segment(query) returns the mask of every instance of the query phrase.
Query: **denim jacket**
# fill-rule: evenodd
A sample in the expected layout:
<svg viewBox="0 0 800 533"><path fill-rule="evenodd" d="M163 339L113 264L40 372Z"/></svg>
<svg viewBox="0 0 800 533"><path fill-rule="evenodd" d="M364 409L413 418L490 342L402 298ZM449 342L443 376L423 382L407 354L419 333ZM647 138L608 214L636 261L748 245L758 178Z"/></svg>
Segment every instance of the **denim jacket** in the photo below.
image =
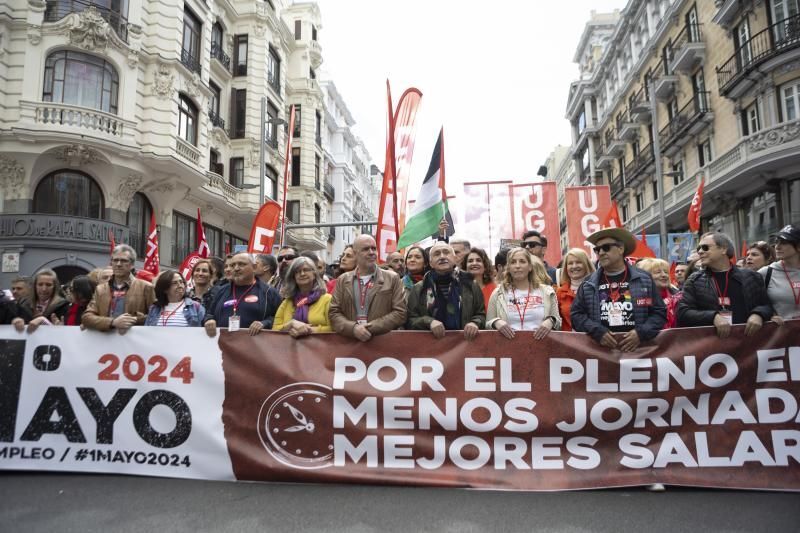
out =
<svg viewBox="0 0 800 533"><path fill-rule="evenodd" d="M184 300L183 314L189 327L198 327L202 325L202 319L206 313L203 305L187 297ZM157 326L161 325L159 320L162 309L157 303L153 303L150 307L144 326Z"/></svg>

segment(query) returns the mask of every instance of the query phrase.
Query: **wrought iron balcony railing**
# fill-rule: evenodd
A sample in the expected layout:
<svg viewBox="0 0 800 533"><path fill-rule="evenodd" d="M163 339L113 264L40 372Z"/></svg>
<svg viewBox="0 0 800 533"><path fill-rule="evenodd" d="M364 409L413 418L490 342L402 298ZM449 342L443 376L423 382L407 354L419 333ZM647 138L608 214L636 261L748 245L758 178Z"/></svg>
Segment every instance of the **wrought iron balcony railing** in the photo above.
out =
<svg viewBox="0 0 800 533"><path fill-rule="evenodd" d="M182 49L181 54L181 63L185 65L189 70L198 74L201 74L201 66L200 59L192 54L186 49Z"/></svg>
<svg viewBox="0 0 800 533"><path fill-rule="evenodd" d="M210 108L208 111L209 118L213 126L223 129L225 129L225 122L220 116L217 112Z"/></svg>
<svg viewBox="0 0 800 533"><path fill-rule="evenodd" d="M220 43L212 43L211 50L211 58L216 59L224 66L226 70L231 71L231 61L229 55L225 53Z"/></svg>
<svg viewBox="0 0 800 533"><path fill-rule="evenodd" d="M709 111L709 91L697 92L659 132L661 147L667 147L672 144L680 137L685 134L686 130L700 119L704 115Z"/></svg>

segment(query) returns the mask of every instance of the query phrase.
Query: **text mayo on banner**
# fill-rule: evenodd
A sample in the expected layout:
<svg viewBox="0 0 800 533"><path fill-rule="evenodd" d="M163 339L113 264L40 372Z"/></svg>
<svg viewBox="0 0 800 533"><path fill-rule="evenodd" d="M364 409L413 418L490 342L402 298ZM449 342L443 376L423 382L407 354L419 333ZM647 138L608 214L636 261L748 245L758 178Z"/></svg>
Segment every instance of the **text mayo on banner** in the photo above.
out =
<svg viewBox="0 0 800 533"><path fill-rule="evenodd" d="M583 334L554 332L541 342L521 332L510 342L495 332L483 332L471 343L455 332L438 341L425 332L393 332L362 344L330 333L297 340L281 333L222 333L218 342L199 329L135 328L125 336L80 331L76 328L41 328L32 335L18 334L9 327L0 328L0 459L1 469L60 470L261 481L348 482L528 490L554 490L625 486L656 483L731 488L800 490L800 345L800 321L790 321L781 327L768 323L755 337L745 337L739 325L728 339L718 340L712 327L669 330L631 354L601 348Z"/></svg>

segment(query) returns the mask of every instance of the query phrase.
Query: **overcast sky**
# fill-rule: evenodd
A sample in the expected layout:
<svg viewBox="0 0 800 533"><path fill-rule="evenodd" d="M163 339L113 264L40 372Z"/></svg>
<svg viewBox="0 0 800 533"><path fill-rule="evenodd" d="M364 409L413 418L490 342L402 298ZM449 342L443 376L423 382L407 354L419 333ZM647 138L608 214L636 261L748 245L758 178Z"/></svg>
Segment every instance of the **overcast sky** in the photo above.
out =
<svg viewBox="0 0 800 533"><path fill-rule="evenodd" d="M395 103L406 87L416 86L423 94L419 111L410 198L415 198L440 127L444 125L448 191L459 195L462 182L506 179L529 181L556 144L571 144L568 122L564 118L569 85L578 75L577 65L572 60L581 34L592 9L602 12L624 7L625 0L492 1L478 2L467 0L318 0L322 16L323 72L334 81L357 122L356 133L363 139L376 165L384 167L386 99L385 80L389 78Z"/></svg>

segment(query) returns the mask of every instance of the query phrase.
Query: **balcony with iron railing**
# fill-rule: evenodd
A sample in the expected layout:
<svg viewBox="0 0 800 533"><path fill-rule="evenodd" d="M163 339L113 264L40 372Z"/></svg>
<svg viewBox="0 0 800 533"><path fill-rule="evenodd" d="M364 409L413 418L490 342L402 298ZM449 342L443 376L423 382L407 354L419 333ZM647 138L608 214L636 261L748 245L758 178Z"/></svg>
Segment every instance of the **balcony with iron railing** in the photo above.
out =
<svg viewBox="0 0 800 533"><path fill-rule="evenodd" d="M333 202L335 199L335 189L333 185L329 181L325 181L323 187L323 194L327 197L329 201Z"/></svg>
<svg viewBox="0 0 800 533"><path fill-rule="evenodd" d="M618 138L625 141L632 141L638 138L640 126L640 124L633 121L630 117L628 110L624 110L616 122L616 130Z"/></svg>
<svg viewBox="0 0 800 533"><path fill-rule="evenodd" d="M705 91L694 95L671 119L659 132L659 136L662 152L665 156L670 157L679 151L682 146L689 142L690 138L706 127L713 119L713 114L709 107L709 92Z"/></svg>
<svg viewBox="0 0 800 533"><path fill-rule="evenodd" d="M623 154L625 149L625 142L619 138L616 127L607 129L604 135L605 143L605 155L607 156L616 158Z"/></svg>
<svg viewBox="0 0 800 533"><path fill-rule="evenodd" d="M674 93L678 82L678 77L670 69L669 65L662 58L653 70L653 76L654 92L657 99L664 101L670 99Z"/></svg>
<svg viewBox="0 0 800 533"><path fill-rule="evenodd" d="M45 5L44 22L56 22L70 14L83 12L89 9L94 9L109 25L125 43L128 39L128 22L126 17L127 13L123 13L105 6L88 1L78 0L48 0Z"/></svg>
<svg viewBox="0 0 800 533"><path fill-rule="evenodd" d="M632 121L640 123L651 123L651 109L648 89L646 85L642 85L642 87L633 95L629 98L629 114Z"/></svg>
<svg viewBox="0 0 800 533"><path fill-rule="evenodd" d="M672 59L670 63L670 69L674 71L689 73L705 59L705 44L703 41L702 28L702 24L696 23L687 23L672 41L671 50Z"/></svg>
<svg viewBox="0 0 800 533"><path fill-rule="evenodd" d="M226 71L230 72L231 68L231 60L229 55L225 53L220 43L212 43L211 50L211 58L217 60L224 67Z"/></svg>
<svg viewBox="0 0 800 533"><path fill-rule="evenodd" d="M214 127L220 128L224 130L225 128L225 121L221 117L218 112L212 109L208 110L209 119L211 123Z"/></svg>
<svg viewBox="0 0 800 533"><path fill-rule="evenodd" d="M754 35L739 46L728 60L716 69L720 94L729 98L738 98L765 74L760 71L756 77L747 76L766 62L786 52L800 47L800 13L775 23Z"/></svg>
<svg viewBox="0 0 800 533"><path fill-rule="evenodd" d="M187 49L181 49L181 55L180 62L193 73L201 74L201 63L199 57L194 56Z"/></svg>
<svg viewBox="0 0 800 533"><path fill-rule="evenodd" d="M616 175L611 178L609 183L610 189L610 194L612 198L616 198L625 188L625 174L623 169Z"/></svg>

